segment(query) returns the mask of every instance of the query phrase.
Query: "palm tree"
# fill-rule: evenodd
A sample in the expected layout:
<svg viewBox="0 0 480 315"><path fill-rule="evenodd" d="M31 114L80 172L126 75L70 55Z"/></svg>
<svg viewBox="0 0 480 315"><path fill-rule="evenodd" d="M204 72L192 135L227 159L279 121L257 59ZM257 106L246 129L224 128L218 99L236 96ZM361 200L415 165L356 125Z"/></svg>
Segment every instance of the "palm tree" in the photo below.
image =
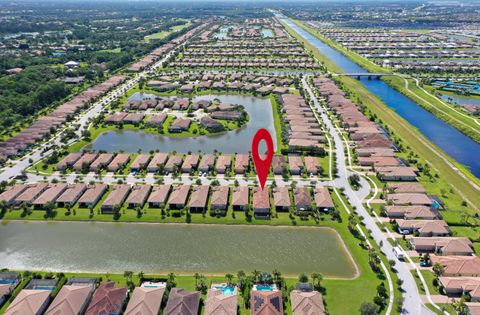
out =
<svg viewBox="0 0 480 315"><path fill-rule="evenodd" d="M239 288L240 286L240 291L243 291L243 289L245 285L245 281L246 275L244 271L242 270L241 270L237 273L237 277Z"/></svg>
<svg viewBox="0 0 480 315"><path fill-rule="evenodd" d="M279 286L281 282L282 279L281 272L276 269L274 269L272 273L274 282Z"/></svg>
<svg viewBox="0 0 480 315"><path fill-rule="evenodd" d="M233 283L232 282L234 276L232 274L228 273L225 275L225 279L226 279L229 286Z"/></svg>
<svg viewBox="0 0 480 315"><path fill-rule="evenodd" d="M124 271L124 276L127 280L131 280L132 276L133 276L133 272L131 271Z"/></svg>
<svg viewBox="0 0 480 315"><path fill-rule="evenodd" d="M253 280L255 283L258 282L258 278L260 274L260 272L259 271L255 269L252 273L253 279Z"/></svg>
<svg viewBox="0 0 480 315"><path fill-rule="evenodd" d="M144 272L142 271L141 270L138 274L138 275L140 282L142 282L144 278Z"/></svg>
<svg viewBox="0 0 480 315"><path fill-rule="evenodd" d="M195 283L195 287L197 287L198 283L198 279L200 278L200 275L197 273L194 274Z"/></svg>

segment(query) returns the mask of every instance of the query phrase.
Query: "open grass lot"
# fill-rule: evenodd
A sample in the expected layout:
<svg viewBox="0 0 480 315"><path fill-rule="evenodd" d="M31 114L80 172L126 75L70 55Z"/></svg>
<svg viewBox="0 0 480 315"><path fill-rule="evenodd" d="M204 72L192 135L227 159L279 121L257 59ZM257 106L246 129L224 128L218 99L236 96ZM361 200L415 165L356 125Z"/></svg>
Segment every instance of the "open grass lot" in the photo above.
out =
<svg viewBox="0 0 480 315"><path fill-rule="evenodd" d="M351 94L353 100L360 100L371 112L376 114L379 119L388 126L393 136L400 139L415 153L419 156L419 161L426 162L435 170L435 173L440 175L436 180L443 180L446 186L447 190L452 189L463 199L467 201L470 207L479 211L480 199L478 192L480 180L476 178L462 166L454 161L425 138L421 133L384 104L382 101L372 94L355 79L346 77L338 78L338 81L345 86ZM313 52L319 61L324 63L330 71L340 72L340 69L331 61L314 49ZM311 49L312 46L296 33L284 24L289 33L298 39L306 45L307 49ZM302 25L302 27L311 32L316 36L316 34Z"/></svg>
<svg viewBox="0 0 480 315"><path fill-rule="evenodd" d="M183 29L188 27L192 24L188 23L186 23L184 24L175 26L166 31L163 31L151 34L144 37L144 41L147 42L148 42L153 39L163 39L175 32L177 32L183 30Z"/></svg>

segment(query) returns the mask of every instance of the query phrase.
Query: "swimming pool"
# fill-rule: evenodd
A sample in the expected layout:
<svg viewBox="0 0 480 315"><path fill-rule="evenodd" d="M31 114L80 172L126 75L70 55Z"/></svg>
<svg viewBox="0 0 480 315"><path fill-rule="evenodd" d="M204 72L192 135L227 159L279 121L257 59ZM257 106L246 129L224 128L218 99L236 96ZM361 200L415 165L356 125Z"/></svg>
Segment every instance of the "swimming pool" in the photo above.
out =
<svg viewBox="0 0 480 315"><path fill-rule="evenodd" d="M257 291L272 291L276 290L276 286L274 285L256 285L255 288Z"/></svg>
<svg viewBox="0 0 480 315"><path fill-rule="evenodd" d="M4 280L0 279L0 284L13 284L17 281L13 280Z"/></svg>
<svg viewBox="0 0 480 315"><path fill-rule="evenodd" d="M212 289L215 290L221 290L222 295L234 295L235 293L235 287L233 286L228 286L227 284L224 284L220 285L212 285Z"/></svg>

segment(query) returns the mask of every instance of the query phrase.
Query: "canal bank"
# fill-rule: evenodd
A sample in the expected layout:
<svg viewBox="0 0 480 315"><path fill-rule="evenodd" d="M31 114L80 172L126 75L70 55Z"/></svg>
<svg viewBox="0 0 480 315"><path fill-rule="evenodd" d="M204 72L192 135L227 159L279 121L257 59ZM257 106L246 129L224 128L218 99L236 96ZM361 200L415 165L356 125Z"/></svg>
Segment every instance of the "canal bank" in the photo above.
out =
<svg viewBox="0 0 480 315"><path fill-rule="evenodd" d="M474 209L479 209L477 205L480 204L479 187L480 182L478 178L473 175L464 167L436 147L420 132L415 128L405 119L384 103L381 98L368 90L363 84L368 81L359 81L355 79L347 77L337 77L337 80L341 82L355 98L360 99L364 105L382 121L386 124L395 135L400 136L414 153L418 154L421 159L426 162L437 172L441 175L439 180L447 187L452 186L455 192L469 204ZM338 58L348 59L347 57L325 44L315 37L292 22L282 18L281 22L291 34L305 44L305 47L311 51L330 71L341 72L339 66L333 61L323 55L321 50L316 47L316 44L324 49L334 52L334 56ZM407 98L384 83L389 90L403 98ZM454 130L462 136L470 140L473 145L477 145L473 140L469 139L458 131ZM416 109L426 111L421 107L410 101L414 105ZM475 156L473 153L468 157L475 162ZM469 155L467 148L463 148L463 152ZM352 61L348 61L352 64L355 65Z"/></svg>

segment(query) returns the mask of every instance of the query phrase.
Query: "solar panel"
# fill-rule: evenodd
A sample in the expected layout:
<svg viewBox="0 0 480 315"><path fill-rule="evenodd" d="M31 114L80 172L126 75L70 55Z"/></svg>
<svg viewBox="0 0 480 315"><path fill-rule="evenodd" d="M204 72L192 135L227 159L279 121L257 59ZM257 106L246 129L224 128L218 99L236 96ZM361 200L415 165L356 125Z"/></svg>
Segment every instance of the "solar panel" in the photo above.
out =
<svg viewBox="0 0 480 315"><path fill-rule="evenodd" d="M262 300L264 299L258 296L255 296L254 299L254 308L256 312L262 305L264 301Z"/></svg>
<svg viewBox="0 0 480 315"><path fill-rule="evenodd" d="M280 299L277 295L277 297L274 297L270 299L271 304L276 308L278 312L281 312L280 303Z"/></svg>

